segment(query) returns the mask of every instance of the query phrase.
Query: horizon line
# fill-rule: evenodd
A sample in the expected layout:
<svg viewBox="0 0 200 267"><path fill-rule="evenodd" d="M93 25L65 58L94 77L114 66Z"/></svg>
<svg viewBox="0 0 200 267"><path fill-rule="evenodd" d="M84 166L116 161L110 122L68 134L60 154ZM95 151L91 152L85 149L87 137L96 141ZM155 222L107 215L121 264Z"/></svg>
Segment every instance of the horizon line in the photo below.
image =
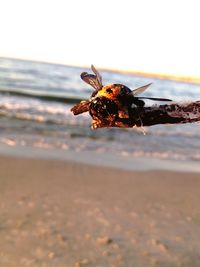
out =
<svg viewBox="0 0 200 267"><path fill-rule="evenodd" d="M193 76L179 75L167 73L151 72L149 72L137 70L119 69L102 67L96 67L100 70L120 73L134 75L142 77L153 78L159 79L162 80L169 80L190 83L200 84L200 76ZM65 63L55 62L42 60L23 58L4 56L0 56L0 59L6 59L24 61L35 62L45 64L59 65L64 66L80 68L85 68L90 69L90 66L84 65L69 64Z"/></svg>

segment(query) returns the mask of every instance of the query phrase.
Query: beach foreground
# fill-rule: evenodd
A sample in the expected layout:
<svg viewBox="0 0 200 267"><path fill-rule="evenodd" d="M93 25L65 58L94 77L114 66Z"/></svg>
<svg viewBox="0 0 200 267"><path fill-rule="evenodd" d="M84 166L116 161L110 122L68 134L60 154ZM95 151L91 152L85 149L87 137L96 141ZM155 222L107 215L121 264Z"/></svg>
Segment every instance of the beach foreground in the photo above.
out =
<svg viewBox="0 0 200 267"><path fill-rule="evenodd" d="M68 161L27 159L1 156L0 161L0 203L1 207L0 226L0 266L8 267L23 266L71 267L90 266L130 267L155 266L177 266L181 267L192 266L200 266L200 216L199 193L200 181L198 173L187 173L164 171L127 171L106 167L97 167Z"/></svg>

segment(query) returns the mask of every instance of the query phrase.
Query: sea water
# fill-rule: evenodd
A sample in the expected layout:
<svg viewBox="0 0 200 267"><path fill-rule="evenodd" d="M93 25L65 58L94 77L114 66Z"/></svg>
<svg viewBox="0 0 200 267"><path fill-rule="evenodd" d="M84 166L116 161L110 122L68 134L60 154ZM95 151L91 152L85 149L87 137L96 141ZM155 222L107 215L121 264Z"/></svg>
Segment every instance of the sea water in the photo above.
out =
<svg viewBox="0 0 200 267"><path fill-rule="evenodd" d="M75 117L70 111L72 106L81 99L87 99L90 95L93 89L80 79L80 73L84 71L91 71L84 68L52 64L4 58L0 58L0 144L11 146L33 147L51 151L55 150L92 151L96 153L107 154L114 154L133 158L144 157L151 158L200 161L200 123L180 125L158 125L145 128L146 135L143 134L141 130L136 128L130 129L118 129L110 128L94 130L90 129L91 121L89 114L83 114ZM196 84L137 76L132 74L120 73L109 71L101 71L104 84L115 83L121 83L133 89L152 82L151 86L142 96L153 97L170 98L175 101L193 101L200 100L200 85ZM153 101L146 104L151 105L155 104Z"/></svg>

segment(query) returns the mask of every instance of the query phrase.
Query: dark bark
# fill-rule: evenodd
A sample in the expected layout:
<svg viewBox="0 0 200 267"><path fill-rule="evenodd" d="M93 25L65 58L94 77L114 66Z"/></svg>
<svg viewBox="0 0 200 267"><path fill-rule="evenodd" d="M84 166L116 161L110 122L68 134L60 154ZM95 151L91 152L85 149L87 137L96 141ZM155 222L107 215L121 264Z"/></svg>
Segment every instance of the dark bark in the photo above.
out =
<svg viewBox="0 0 200 267"><path fill-rule="evenodd" d="M130 113L128 117L118 117L113 120L112 116L112 120L108 117L102 120L101 114L96 114L96 117L93 117L93 128L110 127L117 127L128 128L136 126L138 127L143 126L150 126L158 124L168 124L189 123L196 122L200 121L200 100L195 102L185 103L175 103L164 105L157 105L149 107L137 108L132 108Z"/></svg>

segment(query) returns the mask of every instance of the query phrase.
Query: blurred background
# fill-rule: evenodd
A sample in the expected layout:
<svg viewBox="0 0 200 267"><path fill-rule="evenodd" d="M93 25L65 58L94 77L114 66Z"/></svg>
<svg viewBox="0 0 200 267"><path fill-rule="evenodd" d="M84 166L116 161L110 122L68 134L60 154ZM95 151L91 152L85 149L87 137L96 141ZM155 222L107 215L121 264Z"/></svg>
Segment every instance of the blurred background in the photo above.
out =
<svg viewBox="0 0 200 267"><path fill-rule="evenodd" d="M0 144L5 147L17 147L40 148L46 151L92 151L103 154L108 153L131 157L151 157L163 159L191 160L195 161L200 159L200 129L198 124L170 126L155 126L145 129L146 137L137 129L102 129L95 131L90 129L91 119L87 113L76 117L71 114L70 109L76 102L90 96L92 89L81 81L80 72L89 71L90 64L94 64L100 71L103 77L103 83L122 83L133 89L138 86L153 82L152 86L145 92L145 96L170 98L176 101L200 100L200 60L198 30L199 20L198 1L169 1L165 2L156 0L150 1L143 0L137 1L104 1L96 2L89 0L82 1L78 0L70 1L59 0L55 1L22 0L14 1L9 0L2 3L0 14L0 30L1 34L0 55Z"/></svg>
<svg viewBox="0 0 200 267"><path fill-rule="evenodd" d="M81 99L87 99L94 90L79 78L82 71L90 72L91 63L99 70L103 78L103 84L122 83L132 89L146 84L153 83L142 96L170 98L175 101L193 101L200 100L200 46L199 29L200 21L198 0L125 0L121 1L107 0L96 1L88 0L7 0L1 1L0 10L0 196L0 267L117 267L183 267L200 266L200 225L199 194L200 182L199 178L200 164L200 125L196 123L183 125L158 125L142 129L91 129L91 117L86 113L75 117L70 111L71 107ZM148 105L158 104L149 100Z"/></svg>

